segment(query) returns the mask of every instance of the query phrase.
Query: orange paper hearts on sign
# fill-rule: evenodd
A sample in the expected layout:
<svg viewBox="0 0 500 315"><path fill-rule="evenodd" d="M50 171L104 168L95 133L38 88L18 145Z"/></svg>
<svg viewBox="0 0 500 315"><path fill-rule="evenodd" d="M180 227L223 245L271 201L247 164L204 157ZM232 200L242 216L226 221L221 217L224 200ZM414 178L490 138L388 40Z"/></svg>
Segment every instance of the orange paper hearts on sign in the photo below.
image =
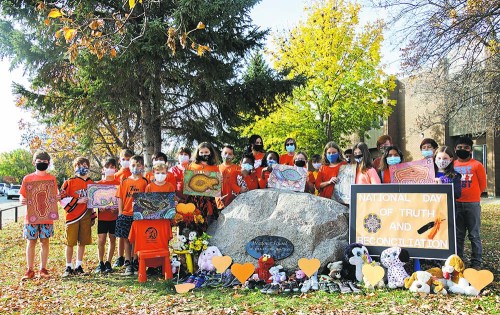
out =
<svg viewBox="0 0 500 315"><path fill-rule="evenodd" d="M176 292L179 293L186 293L188 292L195 287L195 284L193 283L186 283L182 284L179 284L175 285Z"/></svg>
<svg viewBox="0 0 500 315"><path fill-rule="evenodd" d="M320 265L321 264L319 259L315 258L309 259L305 258L301 258L300 260L299 258L298 264L299 268L309 277L310 277L319 269Z"/></svg>
<svg viewBox="0 0 500 315"><path fill-rule="evenodd" d="M193 213L196 209L195 205L192 203L184 204L186 203L179 203L178 205L177 203L176 210L177 212L183 214L189 214Z"/></svg>
<svg viewBox="0 0 500 315"><path fill-rule="evenodd" d="M480 291L494 280L494 276L492 272L488 270L482 270L478 271L474 269L470 268L464 270L463 274L465 279L476 289Z"/></svg>
<svg viewBox="0 0 500 315"><path fill-rule="evenodd" d="M363 265L362 270L363 275L368 281L371 285L376 285L379 281L383 279L385 273L384 269L380 266L374 265L376 266L374 266L370 264L367 264Z"/></svg>
<svg viewBox="0 0 500 315"><path fill-rule="evenodd" d="M215 267L217 271L217 273L222 273L230 266L232 262L232 258L228 256L216 256L212 258L212 263Z"/></svg>
<svg viewBox="0 0 500 315"><path fill-rule="evenodd" d="M253 275L255 268L253 264L251 263L242 264L244 265L236 263L232 265L231 270L232 274L243 284L249 277Z"/></svg>

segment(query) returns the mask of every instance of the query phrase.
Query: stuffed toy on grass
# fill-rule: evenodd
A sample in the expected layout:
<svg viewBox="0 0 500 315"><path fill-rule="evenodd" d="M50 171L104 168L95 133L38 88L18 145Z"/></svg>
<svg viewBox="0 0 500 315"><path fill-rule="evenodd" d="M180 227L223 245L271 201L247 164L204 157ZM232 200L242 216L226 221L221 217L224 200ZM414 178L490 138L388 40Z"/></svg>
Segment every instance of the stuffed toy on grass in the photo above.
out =
<svg viewBox="0 0 500 315"><path fill-rule="evenodd" d="M466 269L462 260L459 256L454 254L448 257L442 269L444 279L446 279L446 283L449 292L459 294L474 296L478 295L479 291L472 286L470 284L463 276L463 271Z"/></svg>
<svg viewBox="0 0 500 315"><path fill-rule="evenodd" d="M383 278L376 283L370 283L367 277L365 276L363 276L363 280L364 286L366 289L373 290L377 288L380 289L385 288L385 283ZM371 261L373 262L369 263L370 265L375 266L380 266L380 264L379 262Z"/></svg>
<svg viewBox="0 0 500 315"><path fill-rule="evenodd" d="M171 264L172 274L176 274L178 271L181 265L181 262L179 260L177 255L173 255L171 259Z"/></svg>
<svg viewBox="0 0 500 315"><path fill-rule="evenodd" d="M369 255L366 247L359 243L353 243L346 246L343 257L342 264L341 277L344 279L353 281L362 282L363 280L362 267L364 263L371 263L371 259Z"/></svg>
<svg viewBox="0 0 500 315"><path fill-rule="evenodd" d="M272 284L279 284L284 281L286 280L286 272L285 274L283 267L280 265L276 265L278 266L274 266L269 269L270 276L269 280L273 281L272 282Z"/></svg>
<svg viewBox="0 0 500 315"><path fill-rule="evenodd" d="M444 295L448 294L444 287L443 283L440 281L429 272L427 271L416 271L409 277L404 280L405 286L410 291L416 293L421 293L430 294L432 285L434 287L433 292Z"/></svg>
<svg viewBox="0 0 500 315"><path fill-rule="evenodd" d="M269 279L271 275L269 272L270 268L275 265L274 264L274 260L270 255L264 254L259 258L258 262L258 266L255 270L255 272L251 279L256 280L254 281L262 280L268 283L269 283L273 282Z"/></svg>
<svg viewBox="0 0 500 315"><path fill-rule="evenodd" d="M399 247L391 247L386 249L382 252L380 256L380 260L382 264L387 270L388 287L392 289L404 287L404 280L409 277L409 276L404 267L405 265L410 259L408 251Z"/></svg>
<svg viewBox="0 0 500 315"><path fill-rule="evenodd" d="M219 249L215 246L210 246L200 254L198 260L198 266L200 270L209 271L215 271L215 267L212 263L212 258L216 256L222 256L222 255Z"/></svg>
<svg viewBox="0 0 500 315"><path fill-rule="evenodd" d="M341 277L341 272L343 263L342 261L338 261L336 262L332 262L327 265L327 267L329 270L329 277L334 280L339 280Z"/></svg>

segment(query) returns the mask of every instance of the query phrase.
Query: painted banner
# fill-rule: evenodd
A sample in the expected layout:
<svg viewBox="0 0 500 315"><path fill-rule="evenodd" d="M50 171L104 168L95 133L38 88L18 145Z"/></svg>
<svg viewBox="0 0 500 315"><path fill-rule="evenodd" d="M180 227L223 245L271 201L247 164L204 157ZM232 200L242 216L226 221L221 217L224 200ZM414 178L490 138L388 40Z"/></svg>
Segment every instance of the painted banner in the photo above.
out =
<svg viewBox="0 0 500 315"><path fill-rule="evenodd" d="M116 197L117 187L116 185L89 184L87 187L88 204L87 205L88 208L99 208L114 209L118 209L118 202Z"/></svg>
<svg viewBox="0 0 500 315"><path fill-rule="evenodd" d="M221 197L222 179L222 174L219 172L210 172L200 171L186 170L184 173L184 188L183 193L186 195L194 195L212 197Z"/></svg>
<svg viewBox="0 0 500 315"><path fill-rule="evenodd" d="M426 158L426 159L415 161L397 164L389 166L390 175L391 179L391 183L406 184L424 184L426 183L433 184L436 182L434 180L435 176L434 163L432 158Z"/></svg>
<svg viewBox="0 0 500 315"><path fill-rule="evenodd" d="M268 182L268 187L278 189L291 191L304 192L307 179L307 169L300 167L279 164L272 167L272 171L269 177Z"/></svg>
<svg viewBox="0 0 500 315"><path fill-rule="evenodd" d="M54 181L49 180L47 181L40 181L26 182L27 216L29 224L37 224L37 223L49 220L56 220L59 218L57 204L57 190Z"/></svg>
<svg viewBox="0 0 500 315"><path fill-rule="evenodd" d="M334 191L332 197L337 201L343 204L350 204L351 185L355 183L356 172L357 164L348 164L340 166L338 175L337 176L337 182L334 187Z"/></svg>
<svg viewBox="0 0 500 315"><path fill-rule="evenodd" d="M154 192L150 193L134 193L133 196L134 199L133 204L133 220L145 220L168 219L172 219L176 212L175 206L176 207L174 198L176 193L167 193Z"/></svg>
<svg viewBox="0 0 500 315"><path fill-rule="evenodd" d="M379 255L384 249L395 246L407 249L413 258L445 259L452 254L456 254L454 201L453 184L405 185L352 185L350 215L350 241L364 244L372 255Z"/></svg>

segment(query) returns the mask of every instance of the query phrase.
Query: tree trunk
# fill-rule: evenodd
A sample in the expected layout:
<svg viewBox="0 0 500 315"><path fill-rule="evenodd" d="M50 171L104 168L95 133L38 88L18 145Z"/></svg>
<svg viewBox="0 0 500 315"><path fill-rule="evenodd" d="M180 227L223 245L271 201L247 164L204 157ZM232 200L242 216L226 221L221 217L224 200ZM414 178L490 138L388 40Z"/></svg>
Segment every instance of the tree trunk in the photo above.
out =
<svg viewBox="0 0 500 315"><path fill-rule="evenodd" d="M149 170L152 165L152 156L155 151L155 133L153 119L153 114L151 101L148 96L145 88L141 86L140 91L140 103L141 113L142 135L142 146L145 165Z"/></svg>

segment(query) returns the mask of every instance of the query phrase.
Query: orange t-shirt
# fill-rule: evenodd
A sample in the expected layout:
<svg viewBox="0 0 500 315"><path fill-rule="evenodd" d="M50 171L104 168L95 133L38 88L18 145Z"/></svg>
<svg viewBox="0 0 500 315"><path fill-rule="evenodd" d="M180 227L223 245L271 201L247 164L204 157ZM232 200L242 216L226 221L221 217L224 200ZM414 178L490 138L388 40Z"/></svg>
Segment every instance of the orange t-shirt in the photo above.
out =
<svg viewBox="0 0 500 315"><path fill-rule="evenodd" d="M133 193L144 192L149 183L147 179L142 177L136 180L130 177L125 179L124 179L118 187L116 197L121 199L123 205L122 214L128 216L133 216Z"/></svg>
<svg viewBox="0 0 500 315"><path fill-rule="evenodd" d="M74 223L78 221L86 214L87 208L87 204L85 203L77 204L78 198L87 196L87 184L94 184L93 180L89 178L85 179L78 177L74 177L69 179L64 182L61 188L61 204L63 205L66 212L66 225Z"/></svg>
<svg viewBox="0 0 500 315"><path fill-rule="evenodd" d="M127 168L122 168L117 172L114 174L114 178L121 182L122 180L131 176L132 175L130 170L127 166Z"/></svg>
<svg viewBox="0 0 500 315"><path fill-rule="evenodd" d="M118 214L118 210L104 209L99 209L98 214L98 220L101 221L113 221L117 219ZM120 183L118 179L112 180L104 180L106 179L99 181L95 184L110 185L114 185L119 186Z"/></svg>
<svg viewBox="0 0 500 315"><path fill-rule="evenodd" d="M145 192L149 193L150 192L175 192L175 188L174 187L171 183L167 182L166 181L163 185L159 185L153 182L152 182L150 183L149 183L145 190Z"/></svg>
<svg viewBox="0 0 500 315"><path fill-rule="evenodd" d="M355 180L355 184L379 184L381 183L379 175L373 167L369 169L364 173L363 173L359 170L357 170Z"/></svg>
<svg viewBox="0 0 500 315"><path fill-rule="evenodd" d="M279 164L289 165L290 166L294 166L294 162L293 161L294 155L284 154L279 157Z"/></svg>
<svg viewBox="0 0 500 315"><path fill-rule="evenodd" d="M264 158L265 154L264 152L258 152L254 154L253 153L255 160L254 168L256 165L257 167L255 168L259 168L262 163L262 159Z"/></svg>
<svg viewBox="0 0 500 315"><path fill-rule="evenodd" d="M222 184L221 195L222 199L216 198L218 208L220 209L224 207L229 205L234 198L235 197L233 193L239 193L240 188L237 183L236 176L235 174L238 174L240 170L240 166L236 164L227 165L223 164L218 165L219 170L222 175Z"/></svg>
<svg viewBox="0 0 500 315"><path fill-rule="evenodd" d="M487 184L486 179L486 173L484 167L480 162L476 160L471 158L468 162L461 162L457 160L454 161L454 170L461 174L461 182L462 190L461 197L456 200L459 202L480 202L480 198L481 194L486 188Z"/></svg>
<svg viewBox="0 0 500 315"><path fill-rule="evenodd" d="M390 184L391 182L390 171L388 167L386 170L382 170L380 171L382 174L382 183L386 184Z"/></svg>
<svg viewBox="0 0 500 315"><path fill-rule="evenodd" d="M27 175L23 178L20 190L20 194L25 198L27 197L26 192L26 184L30 182L50 180L54 182L55 191L58 192L58 188L56 178L52 175L47 173L44 175L37 175L36 172ZM47 221L38 222L37 224L53 224L53 220L45 220ZM26 215L24 220L24 224L30 224L28 220L28 216Z"/></svg>
<svg viewBox="0 0 500 315"><path fill-rule="evenodd" d="M129 235L129 239L131 243L134 243L134 254L141 250L149 250L168 249L168 242L173 238L170 220L162 219L157 220L137 220L133 221Z"/></svg>
<svg viewBox="0 0 500 315"><path fill-rule="evenodd" d="M334 185L329 185L321 189L319 185L323 182L329 181L333 177L337 177L341 166L347 164L345 161L343 161L332 167L329 165L322 165L319 170L317 177L315 181L315 187L319 192L319 196L327 198L331 198L334 190Z"/></svg>

